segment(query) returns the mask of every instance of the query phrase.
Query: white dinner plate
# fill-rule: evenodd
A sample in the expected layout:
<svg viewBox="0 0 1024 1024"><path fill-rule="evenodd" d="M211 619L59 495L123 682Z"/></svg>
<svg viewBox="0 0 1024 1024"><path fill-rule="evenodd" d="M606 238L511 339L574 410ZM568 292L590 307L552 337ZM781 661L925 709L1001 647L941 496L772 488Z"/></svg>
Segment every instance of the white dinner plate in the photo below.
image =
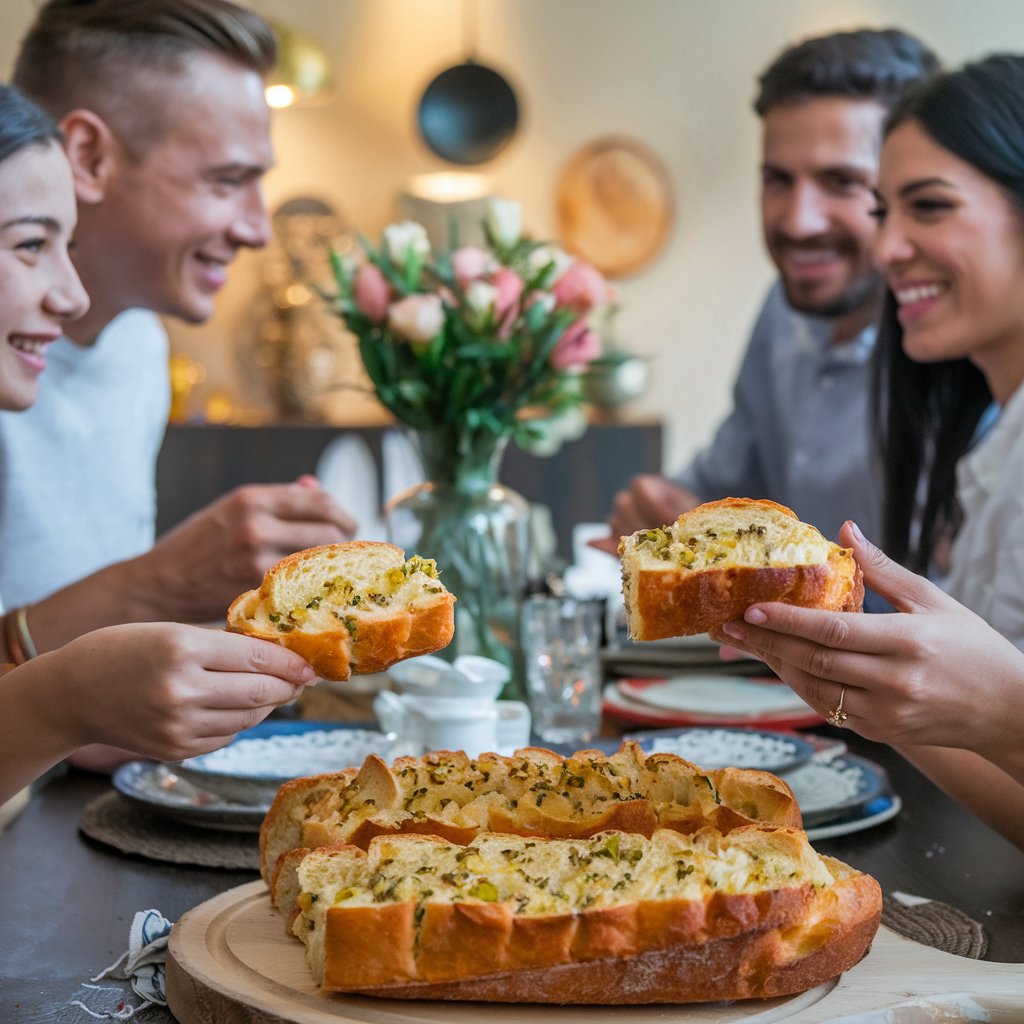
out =
<svg viewBox="0 0 1024 1024"><path fill-rule="evenodd" d="M745 677L719 675L689 674L655 681L623 679L618 682L618 689L628 698L666 711L705 715L755 715L781 713L808 710L808 705L784 683L755 681Z"/></svg>
<svg viewBox="0 0 1024 1024"><path fill-rule="evenodd" d="M615 683L609 683L602 693L602 712L612 719L633 725L661 728L698 725L730 725L773 730L799 728L822 724L822 718L806 705L791 711L711 715L665 710L633 699L625 695ZM648 680L635 680L640 685Z"/></svg>
<svg viewBox="0 0 1024 1024"><path fill-rule="evenodd" d="M327 722L279 723L271 722L242 734L229 744L217 750L190 758L172 765L172 770L197 787L215 794L227 801L258 806L268 805L282 784L294 778L323 774L361 765L369 754L377 754L390 762L395 748L395 738L376 729L354 728L347 724Z"/></svg>

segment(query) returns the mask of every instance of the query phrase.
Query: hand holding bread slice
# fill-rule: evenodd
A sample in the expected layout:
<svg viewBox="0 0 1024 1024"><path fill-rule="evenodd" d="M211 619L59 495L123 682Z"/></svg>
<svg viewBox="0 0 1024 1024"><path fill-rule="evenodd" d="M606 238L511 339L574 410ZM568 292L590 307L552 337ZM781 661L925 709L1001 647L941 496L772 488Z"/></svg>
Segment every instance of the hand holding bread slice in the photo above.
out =
<svg viewBox="0 0 1024 1024"><path fill-rule="evenodd" d="M747 608L756 602L780 601L803 606L844 611L860 611L863 603L863 578L851 551L825 539L816 528L800 521L792 510L769 500L728 498L696 506L664 528L642 530L621 539L623 591L630 639L644 641L709 632L718 641L728 640L719 630L724 623L741 617Z"/></svg>
<svg viewBox="0 0 1024 1024"><path fill-rule="evenodd" d="M243 593L232 603L227 616L228 630L265 639L292 649L307 660L321 678L345 680L352 674L376 673L405 658L430 653L446 646L454 635L454 596L441 584L435 562L415 556L408 559L400 548L380 542L354 541L311 548L288 556L268 571L259 589Z"/></svg>

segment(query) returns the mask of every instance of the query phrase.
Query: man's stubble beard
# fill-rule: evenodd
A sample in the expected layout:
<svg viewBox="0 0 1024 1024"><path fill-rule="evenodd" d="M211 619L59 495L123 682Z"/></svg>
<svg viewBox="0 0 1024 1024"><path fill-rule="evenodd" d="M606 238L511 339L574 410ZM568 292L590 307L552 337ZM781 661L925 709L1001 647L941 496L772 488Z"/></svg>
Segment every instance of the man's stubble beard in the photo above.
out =
<svg viewBox="0 0 1024 1024"><path fill-rule="evenodd" d="M861 310L867 311L869 307L880 309L881 301L884 294L884 282L880 274L872 275L858 279L838 295L828 299L816 300L811 296L803 294L801 289L792 287L783 275L781 279L787 303L798 312L827 319L837 319Z"/></svg>

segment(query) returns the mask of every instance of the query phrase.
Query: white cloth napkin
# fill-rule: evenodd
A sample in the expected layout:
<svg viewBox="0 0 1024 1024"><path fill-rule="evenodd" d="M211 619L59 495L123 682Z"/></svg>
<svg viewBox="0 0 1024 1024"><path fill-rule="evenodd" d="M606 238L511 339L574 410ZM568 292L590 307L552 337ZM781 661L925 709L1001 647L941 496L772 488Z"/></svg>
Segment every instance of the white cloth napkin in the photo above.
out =
<svg viewBox="0 0 1024 1024"><path fill-rule="evenodd" d="M116 961L90 980L95 983L106 978L130 982L131 990L143 1001L135 1006L120 998L113 1009L97 1011L87 1006L80 999L71 1002L94 1018L120 1021L127 1020L151 1006L165 1006L164 981L167 942L172 924L155 908L135 913L131 926L128 950ZM97 991L108 991L120 994L120 989L92 984L82 986Z"/></svg>

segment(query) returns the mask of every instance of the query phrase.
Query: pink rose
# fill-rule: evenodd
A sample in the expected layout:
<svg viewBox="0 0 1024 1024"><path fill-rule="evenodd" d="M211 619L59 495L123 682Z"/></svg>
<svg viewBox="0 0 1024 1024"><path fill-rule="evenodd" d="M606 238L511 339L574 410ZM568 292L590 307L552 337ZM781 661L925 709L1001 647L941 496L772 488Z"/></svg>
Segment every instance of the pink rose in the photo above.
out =
<svg viewBox="0 0 1024 1024"><path fill-rule="evenodd" d="M386 318L391 295L391 288L383 272L373 263L364 263L357 271L353 284L353 288L356 305L360 312L374 323L382 323Z"/></svg>
<svg viewBox="0 0 1024 1024"><path fill-rule="evenodd" d="M459 285L464 291L472 281L486 276L493 267L494 263L492 256L486 251L478 247L472 246L463 246L451 253L452 268Z"/></svg>
<svg viewBox="0 0 1024 1024"><path fill-rule="evenodd" d="M397 333L409 341L415 343L424 343L432 341L440 332L444 322L444 313L441 298L435 294L412 294L392 305L388 312L389 326Z"/></svg>
<svg viewBox="0 0 1024 1024"><path fill-rule="evenodd" d="M569 309L582 316L607 301L608 288L601 274L593 266L581 261L576 261L570 265L554 284L552 290L560 307Z"/></svg>
<svg viewBox="0 0 1024 1024"><path fill-rule="evenodd" d="M566 369L572 367L583 367L598 356L601 350L601 344L598 335L590 329L585 318L581 318L569 326L556 344L550 356L550 364L557 369Z"/></svg>
<svg viewBox="0 0 1024 1024"><path fill-rule="evenodd" d="M496 290L494 310L496 322L499 326L499 337L506 337L510 333L519 309L519 304L524 288L524 282L515 272L503 266L493 277L493 284Z"/></svg>

